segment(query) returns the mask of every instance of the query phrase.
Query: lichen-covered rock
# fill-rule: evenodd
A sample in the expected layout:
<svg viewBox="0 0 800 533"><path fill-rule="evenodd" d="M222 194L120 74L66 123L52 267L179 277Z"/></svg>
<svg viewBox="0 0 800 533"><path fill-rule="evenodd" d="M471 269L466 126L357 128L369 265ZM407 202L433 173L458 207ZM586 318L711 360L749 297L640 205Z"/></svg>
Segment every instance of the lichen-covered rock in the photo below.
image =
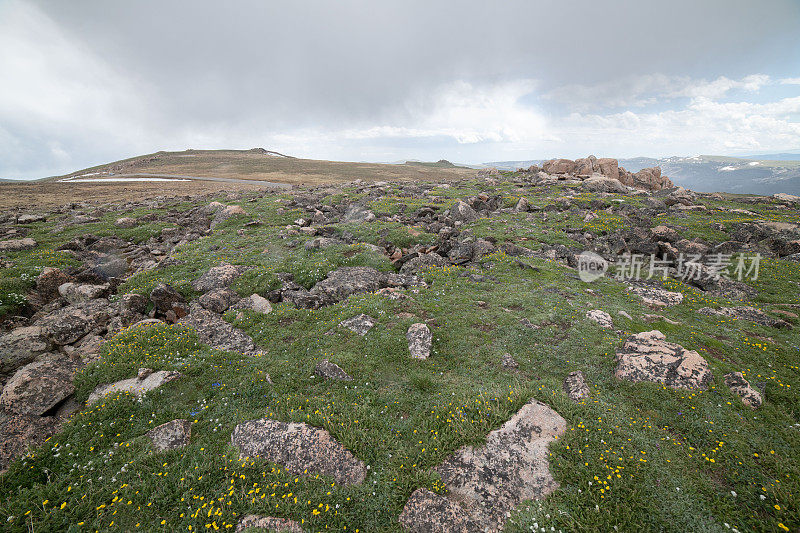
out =
<svg viewBox="0 0 800 533"><path fill-rule="evenodd" d="M246 211L239 205L230 205L220 209L218 206L211 206L216 202L212 202L212 204L209 204L209 208L216 209L216 213L210 225L212 229L231 218L235 216L245 215Z"/></svg>
<svg viewBox="0 0 800 533"><path fill-rule="evenodd" d="M126 217L122 217L115 220L114 225L119 228L129 229L137 226L138 224L136 218Z"/></svg>
<svg viewBox="0 0 800 533"><path fill-rule="evenodd" d="M193 303L190 308L190 313L179 322L196 330L199 340L215 349L253 355L257 351L253 339L245 333L224 320L218 315L203 308L199 305Z"/></svg>
<svg viewBox="0 0 800 533"><path fill-rule="evenodd" d="M311 290L311 294L319 297L326 304L332 304L343 300L354 294L376 291L384 286L386 282L386 275L372 267L342 267L330 272L326 278L315 285Z"/></svg>
<svg viewBox="0 0 800 533"><path fill-rule="evenodd" d="M668 307L678 305L682 302L684 297L682 293L663 290L650 287L640 287L630 286L627 290L641 297L645 304L653 306Z"/></svg>
<svg viewBox="0 0 800 533"><path fill-rule="evenodd" d="M267 533L303 533L303 529L299 523L289 519L274 517L262 516L250 514L243 517L238 523L235 532L240 533L254 529L259 531L263 531Z"/></svg>
<svg viewBox="0 0 800 533"><path fill-rule="evenodd" d="M400 270L401 273L406 274L414 274L429 269L445 266L447 262L444 257L436 253L427 253L413 258L404 263Z"/></svg>
<svg viewBox="0 0 800 533"><path fill-rule="evenodd" d="M759 408L762 404L762 397L759 391L752 387L741 372L732 372L724 375L725 385L735 394L739 396L744 404L754 409Z"/></svg>
<svg viewBox="0 0 800 533"><path fill-rule="evenodd" d="M240 298L236 292L227 288L214 289L201 295L197 301L203 308L218 314L224 313L230 307L240 301Z"/></svg>
<svg viewBox="0 0 800 533"><path fill-rule="evenodd" d="M586 313L586 318L595 322L603 328L613 329L613 321L611 316L607 312L597 309L591 310Z"/></svg>
<svg viewBox="0 0 800 533"><path fill-rule="evenodd" d="M563 389L569 398L576 402L579 402L590 397L590 391L585 381L585 378L582 371L578 370L569 373L565 378L563 384Z"/></svg>
<svg viewBox="0 0 800 533"><path fill-rule="evenodd" d="M420 532L457 531L498 531L502 529L508 513L524 500L541 499L556 489L558 485L551 475L547 458L549 444L566 431L566 420L542 402L531 400L500 428L488 434L485 446L478 447L467 446L460 449L436 468L448 490L447 497L416 491L401 513L401 523L407 530Z"/></svg>
<svg viewBox="0 0 800 533"><path fill-rule="evenodd" d="M238 267L224 262L223 264L213 267L208 271L197 279L192 282L192 287L199 292L207 292L211 290L229 287L239 276L240 272Z"/></svg>
<svg viewBox="0 0 800 533"><path fill-rule="evenodd" d="M232 308L236 310L245 309L253 311L257 313L268 314L272 312L272 305L267 299L257 294L253 294L238 301L236 304L232 305Z"/></svg>
<svg viewBox="0 0 800 533"><path fill-rule="evenodd" d="M26 415L13 415L0 412L0 475L6 470L13 459L23 454L26 449L41 445L46 439L54 434L60 426L60 421L55 417L45 417Z"/></svg>
<svg viewBox="0 0 800 533"><path fill-rule="evenodd" d="M791 324L783 320L772 317L768 315L759 309L751 306L736 306L734 307L722 307L716 310L709 307L705 307L698 310L698 313L711 316L722 316L752 321L757 324L769 327L792 329Z"/></svg>
<svg viewBox="0 0 800 533"><path fill-rule="evenodd" d="M39 326L29 326L15 329L0 336L0 376L10 374L16 371L19 367L32 362L39 356L49 351L53 345Z"/></svg>
<svg viewBox="0 0 800 533"><path fill-rule="evenodd" d="M544 162L542 165L542 169L545 173L552 174L563 174L576 172L577 167L575 161L564 159L552 159Z"/></svg>
<svg viewBox="0 0 800 533"><path fill-rule="evenodd" d="M108 384L98 385L90 395L87 401L87 405L91 406L104 397L110 394L117 393L129 393L140 399L147 392L156 389L165 384L181 377L181 373L174 371L143 372L141 369L136 378L131 378Z"/></svg>
<svg viewBox="0 0 800 533"><path fill-rule="evenodd" d="M346 328L361 336L365 336L372 327L376 324L376 320L365 314L360 314L345 320L339 323L339 326Z"/></svg>
<svg viewBox="0 0 800 533"><path fill-rule="evenodd" d="M37 247L37 242L31 238L23 238L21 239L13 239L0 241L0 253L19 251L31 249Z"/></svg>
<svg viewBox="0 0 800 533"><path fill-rule="evenodd" d="M55 344L61 346L74 343L93 330L104 328L110 317L114 314L115 310L107 300L98 299L76 304L72 306L62 308L49 314L37 322L44 334Z"/></svg>
<svg viewBox="0 0 800 533"><path fill-rule="evenodd" d="M346 373L342 368L326 359L325 359L318 362L315 366L315 374L316 374L327 379L342 381L351 381L354 379Z"/></svg>
<svg viewBox="0 0 800 533"><path fill-rule="evenodd" d="M421 323L411 324L406 335L409 347L409 351L413 359L426 359L430 356L430 352L432 345L432 333L426 324Z"/></svg>
<svg viewBox="0 0 800 533"><path fill-rule="evenodd" d="M59 297L59 287L65 283L73 281L73 277L69 275L57 268L47 267L37 276L36 285L37 292L46 300L50 300Z"/></svg>
<svg viewBox="0 0 800 533"><path fill-rule="evenodd" d="M435 493L425 488L420 488L413 492L403 509L399 517L399 522L405 530L414 533L473 533L483 531L479 523L475 520L457 503L452 501L446 497Z"/></svg>
<svg viewBox="0 0 800 533"><path fill-rule="evenodd" d="M655 330L630 336L616 355L617 365L615 373L617 378L635 382L647 381L661 383L672 388L697 389L706 389L713 377L707 361L695 351L686 350L678 344L667 342L663 333Z"/></svg>
<svg viewBox="0 0 800 533"><path fill-rule="evenodd" d="M69 303L74 304L84 302L102 297L110 288L109 284L96 285L88 284L79 284L68 282L58 286L58 294Z"/></svg>
<svg viewBox="0 0 800 533"><path fill-rule="evenodd" d="M41 416L75 392L72 380L72 376L78 365L71 359L62 355L51 355L24 366L18 370L10 380L4 386L0 395L0 409L10 413L21 415Z"/></svg>
<svg viewBox="0 0 800 533"><path fill-rule="evenodd" d="M582 182L581 187L590 191L596 192L615 193L623 193L628 191L625 185L616 179L600 176L592 176Z"/></svg>
<svg viewBox="0 0 800 533"><path fill-rule="evenodd" d="M513 370L517 369L519 367L519 363L508 353L503 353L501 360L502 367Z"/></svg>
<svg viewBox="0 0 800 533"><path fill-rule="evenodd" d="M450 216L454 222L468 223L477 220L477 214L471 206L459 199L450 209Z"/></svg>
<svg viewBox="0 0 800 533"><path fill-rule="evenodd" d="M246 421L236 426L232 434L232 445L239 449L241 457L258 457L283 466L288 471L295 474L319 474L332 477L338 483L342 485L359 484L365 479L367 471L366 466L329 434L326 430L303 423L289 423L267 419Z"/></svg>
<svg viewBox="0 0 800 533"><path fill-rule="evenodd" d="M191 436L191 421L183 419L177 419L162 424L147 432L147 436L150 438L153 448L158 451L170 450L180 448L185 446L189 443Z"/></svg>

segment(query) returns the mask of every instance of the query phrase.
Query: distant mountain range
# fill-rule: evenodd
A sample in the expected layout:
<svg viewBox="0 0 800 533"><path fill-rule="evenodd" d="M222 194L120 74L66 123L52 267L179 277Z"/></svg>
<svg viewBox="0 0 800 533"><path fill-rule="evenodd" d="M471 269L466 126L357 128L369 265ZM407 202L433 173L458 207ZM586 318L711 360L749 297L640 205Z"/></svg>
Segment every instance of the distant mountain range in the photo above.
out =
<svg viewBox="0 0 800 533"><path fill-rule="evenodd" d="M666 175L677 185L701 192L725 192L743 194L756 194L769 195L777 193L784 193L800 195L800 153L761 154L748 158L701 155L689 157L674 157L659 158L639 157L619 160L619 165L633 172L649 167L659 166ZM494 167L504 170L514 170L520 168L526 168L534 164L540 164L545 160L528 160L524 161L500 161L486 163L478 167Z"/></svg>

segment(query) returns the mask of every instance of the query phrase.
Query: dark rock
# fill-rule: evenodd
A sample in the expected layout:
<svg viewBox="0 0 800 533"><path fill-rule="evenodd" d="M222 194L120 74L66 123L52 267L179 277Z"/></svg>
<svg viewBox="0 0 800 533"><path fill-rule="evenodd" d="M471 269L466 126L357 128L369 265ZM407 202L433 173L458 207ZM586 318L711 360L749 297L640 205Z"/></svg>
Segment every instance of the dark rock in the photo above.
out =
<svg viewBox="0 0 800 533"><path fill-rule="evenodd" d="M19 369L3 388L0 397L0 408L9 413L21 415L41 416L73 393L72 376L78 365L71 359L65 356L51 355L29 364Z"/></svg>

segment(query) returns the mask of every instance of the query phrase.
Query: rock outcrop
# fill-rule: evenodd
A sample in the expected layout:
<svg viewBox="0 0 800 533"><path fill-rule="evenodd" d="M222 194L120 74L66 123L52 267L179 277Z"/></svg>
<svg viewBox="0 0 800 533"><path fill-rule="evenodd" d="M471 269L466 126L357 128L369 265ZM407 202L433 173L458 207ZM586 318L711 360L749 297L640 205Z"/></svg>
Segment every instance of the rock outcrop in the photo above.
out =
<svg viewBox="0 0 800 533"><path fill-rule="evenodd" d="M672 388L697 389L706 389L711 381L713 376L706 360L695 351L687 350L678 344L667 342L663 333L654 330L633 335L628 338L621 349L616 352L617 367L614 375L619 379L635 382L647 381L661 383Z"/></svg>
<svg viewBox="0 0 800 533"><path fill-rule="evenodd" d="M485 446L462 448L435 468L448 490L447 496L437 495L423 489L415 492L400 514L400 523L406 530L415 532L452 531L498 531L502 529L508 513L524 500L542 499L558 487L551 474L547 458L549 444L566 431L566 421L545 404L532 399L500 428L488 434Z"/></svg>
<svg viewBox="0 0 800 533"><path fill-rule="evenodd" d="M266 419L248 421L237 425L233 432L231 442L239 450L242 457L259 457L267 461L280 464L290 472L297 474L319 474L332 477L337 483L343 485L358 484L365 480L367 471L366 466L329 434L326 430L303 423L289 423Z"/></svg>

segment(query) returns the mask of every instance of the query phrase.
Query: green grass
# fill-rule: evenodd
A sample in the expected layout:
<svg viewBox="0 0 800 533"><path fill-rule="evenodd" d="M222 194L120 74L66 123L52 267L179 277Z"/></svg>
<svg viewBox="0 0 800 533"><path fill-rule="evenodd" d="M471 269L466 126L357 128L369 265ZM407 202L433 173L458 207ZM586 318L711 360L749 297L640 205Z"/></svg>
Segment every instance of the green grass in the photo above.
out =
<svg viewBox="0 0 800 533"><path fill-rule="evenodd" d="M396 520L410 494L421 486L443 494L446 490L432 469L461 446L479 444L532 397L549 405L568 421L567 433L550 447L551 470L561 487L543 502L524 502L514 513L505 530L523 532L533 527L569 531L724 531L726 523L742 531L776 531L799 528L798 493L800 489L800 376L797 331L768 328L738 320L697 314L699 307L731 304L673 281L664 287L685 293L683 304L658 312L681 324L646 323L642 315L654 312L612 278L586 284L576 280L574 272L551 261L527 260L539 270L524 269L504 254L496 252L482 261L486 282L472 282L459 267L436 268L424 274L429 286L396 301L368 293L316 311L277 304L269 315L228 313L225 318L253 337L263 354L258 357L215 351L199 343L194 333L177 325L124 330L104 346L104 358L81 371L76 380L76 397L84 400L96 385L132 376L139 367L180 371L184 376L137 401L126 395L113 396L74 417L59 435L12 466L0 480L0 519L8 531L102 530L203 531L232 526L246 513L298 519L308 531L401 531ZM276 287L275 272L290 272L307 288L340 265L365 265L391 271L389 260L356 244L306 253L300 236L293 247L279 234L297 213L281 213L273 196L241 203L249 215L223 224L213 234L176 250L177 265L132 277L119 292L147 292L157 281L166 280L194 299L190 282L219 260L253 266L233 286L240 294L263 293ZM265 416L323 427L371 468L363 485L344 487L323 476L297 476L260 460L240 461L229 436L237 423ZM613 377L614 352L623 337L585 319L587 309L606 309L624 335L658 328L671 340L707 358L716 378L705 392L671 390L654 384L620 382ZM471 223L472 234L536 248L569 241L563 229L583 226L583 218L565 213L507 214ZM774 301L797 303L797 264L764 261L756 304L768 309ZM414 236L398 224L378 222L336 226L366 243L391 242L400 247L433 242L430 234ZM177 417L193 420L191 443L184 449L156 454L149 451L145 431ZM742 370L751 383L766 382L765 406L753 412L723 386L723 373ZM433 353L426 362L409 359L405 335L409 324L426 320L434 333ZM563 377L572 370L582 370L591 386L591 399L574 405L562 391ZM313 376L314 365L326 357L353 375L354 382L329 382ZM678 220L685 235L704 234L718 215L709 211ZM364 338L338 326L338 322L361 313L375 317L377 324ZM16 257L22 265L1 274L9 278L46 261L27 251ZM469 183L435 192L451 199L479 192L485 184ZM611 232L620 225L604 212L586 231ZM523 193L537 205L547 205L562 189ZM509 352L521 366L514 372L502 367L500 358ZM410 201L398 195L379 203L389 209ZM265 224L236 233L249 218L259 218ZM51 247L68 235L46 237L43 228L38 235ZM511 203L516 194L511 184L499 185ZM541 327L533 330L519 323L523 318ZM103 224L96 231L122 231Z"/></svg>

